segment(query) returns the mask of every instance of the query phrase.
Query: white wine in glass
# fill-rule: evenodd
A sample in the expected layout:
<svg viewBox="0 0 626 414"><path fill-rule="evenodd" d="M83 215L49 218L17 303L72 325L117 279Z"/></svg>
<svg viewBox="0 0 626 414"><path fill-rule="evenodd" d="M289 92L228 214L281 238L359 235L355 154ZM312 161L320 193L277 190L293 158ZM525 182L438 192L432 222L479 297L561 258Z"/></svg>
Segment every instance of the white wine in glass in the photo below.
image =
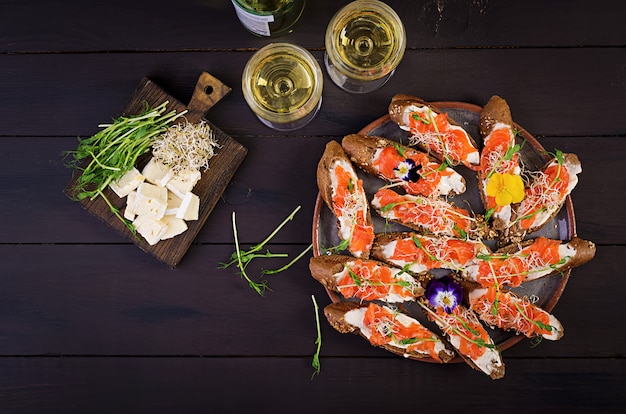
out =
<svg viewBox="0 0 626 414"><path fill-rule="evenodd" d="M406 46L406 34L402 21L392 8L380 1L374 0L357 0L347 5L335 14L328 25L325 38L326 51L324 59L327 70L333 82L348 92L357 93L364 93L372 91L380 87L388 81L403 57Z"/></svg>
<svg viewBox="0 0 626 414"><path fill-rule="evenodd" d="M264 124L274 129L287 131L302 127L312 120L321 106L321 96L323 84L323 78L320 67L314 57L305 49L295 45L286 43L274 43L264 47L254 54L247 63L242 76L242 86L244 97L250 108Z"/></svg>

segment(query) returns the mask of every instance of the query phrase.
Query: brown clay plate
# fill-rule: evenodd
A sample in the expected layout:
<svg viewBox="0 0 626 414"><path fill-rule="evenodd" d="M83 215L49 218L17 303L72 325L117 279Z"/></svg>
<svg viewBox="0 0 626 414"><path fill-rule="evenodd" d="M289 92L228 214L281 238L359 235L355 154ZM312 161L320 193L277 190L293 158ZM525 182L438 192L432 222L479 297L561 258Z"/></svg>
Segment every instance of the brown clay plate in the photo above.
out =
<svg viewBox="0 0 626 414"><path fill-rule="evenodd" d="M570 274L570 270L563 273L548 276L525 283L512 290L523 296L533 296L537 298L536 305L548 311L552 311L562 294ZM318 193L314 212L312 238L314 255L319 256L327 248L338 245L340 241L337 232L337 221ZM473 104L458 102L433 102L432 104L445 112L468 132L480 145L482 142L478 128L481 107ZM565 205L555 217L537 232L527 236L528 239L543 236L553 239L570 240L576 233L574 212L571 197L567 196ZM529 170L539 170L550 158L540 143L529 133L520 126L515 124L520 133L517 138L519 143L526 141L520 152L525 168ZM476 173L463 166L458 166L454 168L466 179L467 189L464 194L450 198L454 202L477 213L484 213L477 185ZM357 133L361 134L379 136L407 143L407 132L401 129L386 115L372 122ZM525 337L498 329L488 329L490 335L502 352L519 342ZM378 178L368 174L356 168L357 173L363 181L365 190L370 200L375 192L386 183ZM406 227L396 224L390 224L373 212L372 217L376 234L387 231L409 231ZM427 320L417 304L403 304L410 315L429 327L434 326ZM328 295L333 302L347 300L337 294L327 290ZM419 361L434 362L431 358L423 358ZM486 245L494 247L492 242L485 240ZM460 362L460 358L454 360Z"/></svg>

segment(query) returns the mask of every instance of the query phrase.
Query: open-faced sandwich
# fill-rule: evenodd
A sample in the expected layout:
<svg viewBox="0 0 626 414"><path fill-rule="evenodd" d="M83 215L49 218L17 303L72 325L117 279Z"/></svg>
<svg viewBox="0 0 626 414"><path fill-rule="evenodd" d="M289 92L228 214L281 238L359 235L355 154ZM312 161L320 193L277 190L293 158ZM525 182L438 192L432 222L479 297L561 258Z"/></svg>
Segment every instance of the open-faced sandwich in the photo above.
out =
<svg viewBox="0 0 626 414"><path fill-rule="evenodd" d="M442 332L444 337L467 364L488 375L493 379L503 378L505 369L500 352L485 328L480 322L475 312L463 304L464 291L460 284L454 281L453 277L447 276L437 278L432 276L427 283L424 296L418 298L418 302L424 311L428 319L436 324Z"/></svg>
<svg viewBox="0 0 626 414"><path fill-rule="evenodd" d="M317 173L317 183L322 199L338 219L338 229L339 237L346 246L350 253L357 257L368 258L374 236L374 228L372 223L368 200L362 182L358 177L351 162L343 150L340 144L335 141L330 141L326 146L324 153L318 164Z"/></svg>
<svg viewBox="0 0 626 414"><path fill-rule="evenodd" d="M437 236L447 236L461 238L480 239L486 236L489 230L482 215L475 215L466 209L456 206L444 198L419 196L407 194L400 194L391 189L382 188L373 195L371 205L380 216L386 220L398 223L416 231Z"/></svg>
<svg viewBox="0 0 626 414"><path fill-rule="evenodd" d="M461 273L467 279L476 282L485 287L489 287L495 284L516 287L523 283L553 274L560 273L588 262L595 256L596 247L594 243L575 237L568 241L555 240L542 237L538 237L518 244L512 244L502 248L491 254L482 254L475 257L472 264L464 267Z"/></svg>
<svg viewBox="0 0 626 414"><path fill-rule="evenodd" d="M468 296L469 307L478 315L479 319L489 326L521 334L529 338L540 337L550 340L559 340L563 335L563 327L556 317L535 305L529 297L522 297L515 293L501 288L497 284L489 287L482 287L478 286L470 290Z"/></svg>
<svg viewBox="0 0 626 414"><path fill-rule="evenodd" d="M451 196L464 193L466 189L465 179L451 167L444 165L435 158L426 153L385 138L355 134L351 134L344 137L342 141L342 146L346 153L353 162L365 172L378 177L390 183L396 184L409 194L433 197L442 196Z"/></svg>
<svg viewBox="0 0 626 414"><path fill-rule="evenodd" d="M393 97L388 109L391 120L397 124L400 128L410 133L409 138L411 144L430 152L442 161L446 161L452 165L462 164L472 169L478 169L480 162L480 156L477 143L467 132L444 112L417 97L402 94L398 94Z"/></svg>
<svg viewBox="0 0 626 414"><path fill-rule="evenodd" d="M488 216L492 218L493 227L498 231L502 231L511 223L513 214L513 205L519 203L524 197L524 183L521 175L522 171L519 162L519 152L520 146L516 144L514 128L509 106L506 101L498 96L493 96L481 111L479 129L483 139L483 147L481 151L480 166L478 173L478 185L481 198Z"/></svg>
<svg viewBox="0 0 626 414"><path fill-rule="evenodd" d="M478 257L490 255L491 251L485 244L477 240L461 239L452 237L432 236L423 235L417 232L393 232L384 234L377 234L372 249L372 258L410 271L417 274L434 269L447 269L453 271L457 271L474 266L478 263Z"/></svg>
<svg viewBox="0 0 626 414"><path fill-rule="evenodd" d="M429 357L438 362L449 362L456 354L442 341L440 337L425 327L417 320L399 311L386 306L374 303L364 304L353 302L339 302L325 306L324 313L331 326L341 333L355 333L365 338L373 345L387 350L393 353L407 357L419 359Z"/></svg>
<svg viewBox="0 0 626 414"><path fill-rule="evenodd" d="M504 236L510 238L514 236L518 237L536 232L548 222L557 214L564 204L567 196L572 192L578 181L577 175L582 172L581 164L576 154L564 153L557 150L552 159L539 171L528 173L530 178L525 190L524 199L514 208L514 218L509 224Z"/></svg>
<svg viewBox="0 0 626 414"><path fill-rule="evenodd" d="M345 298L353 298L361 300L377 300L389 303L399 303L413 301L424 293L424 289L422 281L403 270L373 260L359 259L345 255L324 255L311 258L309 266L311 275L329 290L339 293Z"/></svg>

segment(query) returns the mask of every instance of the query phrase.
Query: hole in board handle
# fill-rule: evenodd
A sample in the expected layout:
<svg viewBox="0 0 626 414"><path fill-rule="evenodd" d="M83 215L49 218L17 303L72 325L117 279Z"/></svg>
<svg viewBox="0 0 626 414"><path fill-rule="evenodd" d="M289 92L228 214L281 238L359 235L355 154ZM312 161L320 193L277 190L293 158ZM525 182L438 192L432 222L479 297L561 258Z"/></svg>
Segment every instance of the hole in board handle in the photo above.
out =
<svg viewBox="0 0 626 414"><path fill-rule="evenodd" d="M210 85L209 85L205 87L204 91L207 95L211 95L212 94L214 90L212 86Z"/></svg>

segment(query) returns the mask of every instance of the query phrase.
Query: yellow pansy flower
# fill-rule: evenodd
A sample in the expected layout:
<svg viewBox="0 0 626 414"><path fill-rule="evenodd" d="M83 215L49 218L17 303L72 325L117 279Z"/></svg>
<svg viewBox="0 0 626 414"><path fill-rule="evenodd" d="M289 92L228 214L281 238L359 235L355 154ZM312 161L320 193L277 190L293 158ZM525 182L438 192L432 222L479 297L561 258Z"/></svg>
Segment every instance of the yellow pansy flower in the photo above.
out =
<svg viewBox="0 0 626 414"><path fill-rule="evenodd" d="M488 196L495 197L496 204L499 206L505 206L514 203L518 203L522 201L525 195L523 181L519 175L509 174L494 173L489 180L486 187L486 192Z"/></svg>

